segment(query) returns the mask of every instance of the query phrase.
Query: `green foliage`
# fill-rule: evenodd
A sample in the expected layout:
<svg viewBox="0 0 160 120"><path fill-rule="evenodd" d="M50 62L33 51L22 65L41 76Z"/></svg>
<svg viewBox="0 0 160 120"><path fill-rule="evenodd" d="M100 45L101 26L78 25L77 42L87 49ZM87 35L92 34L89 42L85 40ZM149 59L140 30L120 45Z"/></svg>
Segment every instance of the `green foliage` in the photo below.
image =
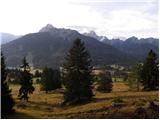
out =
<svg viewBox="0 0 160 120"><path fill-rule="evenodd" d="M32 83L32 74L30 74L30 68L28 63L27 62L25 56L23 60L23 65L20 67L24 70L21 71L21 78L20 76L21 81L20 82L21 86L19 90L19 96L18 94L19 99L23 100L22 99L29 101L28 100L28 94L32 94L34 90L34 87L32 85L33 81Z"/></svg>
<svg viewBox="0 0 160 120"><path fill-rule="evenodd" d="M7 72L6 71L5 64L5 60L3 55L1 52L1 112L2 118L6 118L7 115L13 112L13 108L14 104L15 104L13 99L11 95L11 90L10 90L8 85L6 81Z"/></svg>
<svg viewBox="0 0 160 120"><path fill-rule="evenodd" d="M113 98L112 102L115 103L123 103L124 102L120 97L116 97L114 98Z"/></svg>
<svg viewBox="0 0 160 120"><path fill-rule="evenodd" d="M137 107L142 107L146 104L146 100L142 99L139 100L134 102L133 101L133 105Z"/></svg>
<svg viewBox="0 0 160 120"><path fill-rule="evenodd" d="M139 91L140 90L140 86L141 74L142 65L140 64L135 64L132 68L131 73L129 75L128 81L128 85L129 85L131 89L135 89Z"/></svg>
<svg viewBox="0 0 160 120"><path fill-rule="evenodd" d="M60 72L58 70L54 70L50 68L47 68L47 67L43 69L42 78L41 82L42 86L42 90L45 90L47 94L48 91L54 90L58 88L62 88L61 87Z"/></svg>
<svg viewBox="0 0 160 120"><path fill-rule="evenodd" d="M144 87L144 90L150 91L151 90L157 90L159 87L159 72L158 63L157 56L151 49L150 52L149 52L147 57L143 65L141 73L141 79L142 79L141 81Z"/></svg>
<svg viewBox="0 0 160 120"><path fill-rule="evenodd" d="M63 79L65 88L64 99L64 103L77 103L83 101L87 101L91 99L93 95L92 90L92 81L93 79L91 75L92 68L91 63L91 59L89 54L85 47L83 41L82 43L80 39L76 39L73 44L67 55L65 64L63 66Z"/></svg>
<svg viewBox="0 0 160 120"><path fill-rule="evenodd" d="M101 73L98 75L99 77L97 90L101 92L111 92L112 90L112 78L109 72L104 72L106 73Z"/></svg>

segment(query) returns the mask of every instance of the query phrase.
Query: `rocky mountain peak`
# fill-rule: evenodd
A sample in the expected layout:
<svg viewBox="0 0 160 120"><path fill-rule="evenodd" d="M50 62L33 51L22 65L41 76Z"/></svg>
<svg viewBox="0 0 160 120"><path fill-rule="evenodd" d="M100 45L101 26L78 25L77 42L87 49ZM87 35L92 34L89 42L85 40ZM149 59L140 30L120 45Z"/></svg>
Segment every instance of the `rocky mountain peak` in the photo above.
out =
<svg viewBox="0 0 160 120"><path fill-rule="evenodd" d="M38 31L41 32L48 32L55 29L58 29L52 26L54 25L50 24L47 24L47 25L43 27L43 28Z"/></svg>

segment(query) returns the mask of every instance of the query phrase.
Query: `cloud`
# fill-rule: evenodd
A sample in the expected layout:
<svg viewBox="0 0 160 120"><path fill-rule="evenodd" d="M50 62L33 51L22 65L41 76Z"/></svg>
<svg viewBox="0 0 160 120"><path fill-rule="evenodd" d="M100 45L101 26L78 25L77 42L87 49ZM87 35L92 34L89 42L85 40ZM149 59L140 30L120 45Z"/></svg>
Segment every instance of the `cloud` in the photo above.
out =
<svg viewBox="0 0 160 120"><path fill-rule="evenodd" d="M158 24L158 20L157 16L143 13L140 12L135 10L136 11L130 10L121 10L117 11L112 11L111 16L107 19L106 17L104 20L103 27L104 27L111 33L119 36L119 35L127 37L131 36L136 35L139 37L152 36L157 37L158 35L158 27L157 29ZM107 34L107 33L108 32L104 33ZM100 27L99 29L101 29Z"/></svg>
<svg viewBox="0 0 160 120"><path fill-rule="evenodd" d="M100 35L105 35L108 37L120 36L129 37L133 35L140 37L146 36L150 36L157 37L158 35L158 0L13 0L15 1L9 0L0 0L0 12L1 16L0 29L1 32L7 32L15 34L25 34L31 32L36 32L44 26L49 23L53 24L53 26L58 27L63 27L68 28L68 26L74 29L81 31L87 31L94 30Z"/></svg>
<svg viewBox="0 0 160 120"><path fill-rule="evenodd" d="M112 37L117 36L122 36L126 37L135 36L133 35L140 37L150 37L150 36L154 37L158 37L158 0L87 0L76 4L78 4L88 6L90 6L92 12L96 12L100 14L98 15L101 15L101 22L99 26L96 26L96 32L102 35L105 35L112 38Z"/></svg>
<svg viewBox="0 0 160 120"><path fill-rule="evenodd" d="M71 28L72 29L77 30L82 33L84 33L90 31L96 31L97 28L95 27L81 26L67 26L67 28Z"/></svg>
<svg viewBox="0 0 160 120"><path fill-rule="evenodd" d="M13 0L15 1L7 0L3 0L1 1L0 2L0 10L1 18L0 27L0 31L13 33L16 34L24 34L30 32L35 32L39 30L40 28L46 24L50 23L54 25L56 27L64 27L74 25L72 26L77 25L81 26L84 25L91 26L95 26L99 25L101 18L101 16L95 12L94 13L90 13L89 8L90 10L90 6L76 6L72 4L70 4L69 0L63 1L65 0L59 0L55 1L51 0Z"/></svg>

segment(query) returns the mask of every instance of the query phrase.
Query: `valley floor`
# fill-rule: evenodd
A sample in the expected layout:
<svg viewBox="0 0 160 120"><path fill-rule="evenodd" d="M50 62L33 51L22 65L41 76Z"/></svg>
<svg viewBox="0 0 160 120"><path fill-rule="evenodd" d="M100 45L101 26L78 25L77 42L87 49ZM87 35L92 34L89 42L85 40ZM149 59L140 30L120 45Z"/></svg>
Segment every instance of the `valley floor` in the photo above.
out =
<svg viewBox="0 0 160 120"><path fill-rule="evenodd" d="M153 111L148 108L148 102L150 101L154 101L154 103L158 105L159 103L159 92L157 91L143 92L137 92L129 91L129 88L123 83L114 83L113 86L113 92L109 93L100 93L96 91L94 91L95 96L94 96L93 100L89 103L79 105L71 106L62 106L61 104L63 100L63 96L61 92L58 90L51 93L46 94L46 93L39 90L39 85L35 85L36 90L31 96L30 94L29 102L21 101L17 99L18 91L18 90L20 86L16 85L11 85L10 87L12 90L12 94L14 98L16 103L15 108L16 111L14 115L9 116L9 118L27 118L79 118L111 118L159 118L159 112L157 111ZM120 97L123 101L123 103L117 106L113 106L112 100L116 98L114 97Z"/></svg>

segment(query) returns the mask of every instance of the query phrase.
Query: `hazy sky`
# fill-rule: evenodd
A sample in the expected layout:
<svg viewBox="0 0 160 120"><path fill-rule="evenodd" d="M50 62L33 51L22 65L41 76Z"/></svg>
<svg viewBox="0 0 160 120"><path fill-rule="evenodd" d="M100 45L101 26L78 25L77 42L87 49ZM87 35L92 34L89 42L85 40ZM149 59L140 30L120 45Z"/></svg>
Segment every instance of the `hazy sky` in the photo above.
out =
<svg viewBox="0 0 160 120"><path fill-rule="evenodd" d="M97 35L104 35L110 38L119 36L124 37L136 36L139 37L158 37L158 0L0 0L0 32L5 32L19 35L21 34L25 34L38 31L47 24L49 23L56 27L61 28L61 27L75 29L81 32L85 32L93 30L99 34Z"/></svg>

